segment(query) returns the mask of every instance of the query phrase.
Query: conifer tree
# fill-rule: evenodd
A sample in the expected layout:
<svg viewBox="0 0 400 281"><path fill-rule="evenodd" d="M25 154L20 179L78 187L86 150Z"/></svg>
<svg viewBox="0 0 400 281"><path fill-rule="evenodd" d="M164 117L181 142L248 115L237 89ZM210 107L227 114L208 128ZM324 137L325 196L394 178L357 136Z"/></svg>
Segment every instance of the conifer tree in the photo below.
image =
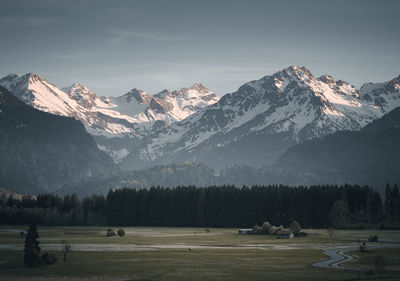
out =
<svg viewBox="0 0 400 281"><path fill-rule="evenodd" d="M35 224L30 224L28 232L25 238L24 258L24 262L25 266L33 267L37 267L41 265L41 260L39 254L39 253L41 249L39 246L39 242L38 240L39 236L37 232L37 228Z"/></svg>

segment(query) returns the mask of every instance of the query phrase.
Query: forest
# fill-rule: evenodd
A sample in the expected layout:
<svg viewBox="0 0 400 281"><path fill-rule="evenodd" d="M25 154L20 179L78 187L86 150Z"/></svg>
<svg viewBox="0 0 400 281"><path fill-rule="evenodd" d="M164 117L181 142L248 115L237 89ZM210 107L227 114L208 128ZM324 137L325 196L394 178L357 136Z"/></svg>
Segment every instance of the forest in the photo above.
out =
<svg viewBox="0 0 400 281"><path fill-rule="evenodd" d="M305 228L323 228L331 226L337 228L362 228L374 225L382 228L396 225L400 218L400 199L398 186L386 185L385 194L383 201L378 192L368 186L350 185L336 186L328 185L304 187L292 187L281 185L238 187L232 186L217 186L205 187L185 186L173 188L153 187L149 189L138 189L126 188L110 190L106 196L96 195L80 198L75 194L68 194L63 197L53 194L41 194L37 196L23 196L19 198L12 196L6 199L0 200L0 224L28 224L33 222L42 225L112 225L135 226L182 226L205 227L249 227L267 220L275 225L287 225L295 219Z"/></svg>

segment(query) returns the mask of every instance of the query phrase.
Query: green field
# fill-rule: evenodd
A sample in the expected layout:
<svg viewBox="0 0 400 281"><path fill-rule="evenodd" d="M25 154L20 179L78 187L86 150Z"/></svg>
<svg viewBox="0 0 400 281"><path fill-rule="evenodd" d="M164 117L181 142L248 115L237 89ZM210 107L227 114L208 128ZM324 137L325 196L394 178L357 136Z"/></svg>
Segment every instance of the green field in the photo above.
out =
<svg viewBox="0 0 400 281"><path fill-rule="evenodd" d="M324 230L305 230L309 235L304 238L297 238L290 240L278 240L274 236L254 235L237 235L237 229L209 229L209 233L203 228L126 227L126 235L122 237L105 237L107 227L38 227L42 252L50 250L58 255L59 261L54 265L37 268L24 268L23 263L23 238L19 238L19 231L24 227L8 226L0 226L0 280L20 280L31 279L35 277L65 280L85 279L98 280L100 275L104 280L281 280L400 280L400 248L374 249L367 253L353 252L359 258L343 265L350 268L357 267L361 270L327 269L314 267L312 263L328 259L323 253L323 249L349 245L356 246L359 240L366 240L370 234L378 235L382 245L392 245L400 242L400 231L379 230L337 230L334 238L330 238ZM72 252L68 254L68 263L62 263L61 240L69 240L72 246ZM384 268L377 268L375 260L379 255L384 257Z"/></svg>

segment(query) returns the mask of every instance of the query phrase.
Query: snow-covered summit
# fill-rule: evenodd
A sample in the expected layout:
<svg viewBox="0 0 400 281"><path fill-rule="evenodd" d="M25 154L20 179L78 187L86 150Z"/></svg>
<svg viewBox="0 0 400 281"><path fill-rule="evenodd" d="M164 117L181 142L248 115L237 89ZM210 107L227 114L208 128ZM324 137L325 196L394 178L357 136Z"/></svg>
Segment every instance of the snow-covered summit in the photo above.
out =
<svg viewBox="0 0 400 281"><path fill-rule="evenodd" d="M219 97L200 83L196 83L191 87L173 91L166 89L158 93L153 96L143 91L136 88L125 94L119 97L110 99L113 103L117 105L116 110L122 113L128 114L135 117L143 123L154 124L155 121L162 121L168 124L183 120L195 112L218 101Z"/></svg>
<svg viewBox="0 0 400 281"><path fill-rule="evenodd" d="M397 107L400 102L400 74L399 76L389 81L381 83L366 83L362 85L359 91L360 96L365 100L372 104L372 106L380 108L382 113L386 113Z"/></svg>
<svg viewBox="0 0 400 281"><path fill-rule="evenodd" d="M72 85L71 86L62 88L63 91L68 94L71 98L75 100L81 105L89 109L95 106L102 107L108 107L108 104L104 102L102 98L99 97L99 95L85 86L77 82Z"/></svg>

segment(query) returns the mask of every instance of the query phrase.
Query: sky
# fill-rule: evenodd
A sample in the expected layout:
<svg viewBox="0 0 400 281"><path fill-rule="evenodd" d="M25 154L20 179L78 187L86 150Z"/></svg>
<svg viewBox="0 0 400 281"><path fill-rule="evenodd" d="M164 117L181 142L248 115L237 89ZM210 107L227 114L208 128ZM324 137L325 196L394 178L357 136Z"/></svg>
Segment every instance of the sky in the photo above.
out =
<svg viewBox="0 0 400 281"><path fill-rule="evenodd" d="M61 88L79 81L102 96L119 96L136 87L153 94L165 89L179 89L200 82L219 95L235 91L242 84L274 73L290 65L305 66L316 76L329 74L359 87L365 82L383 82L400 75L400 0L364 0L266 1L246 0L241 1L207 0L196 1L154 0L141 1L73 0L0 0L0 77L13 73L21 75L30 72L37 73Z"/></svg>

